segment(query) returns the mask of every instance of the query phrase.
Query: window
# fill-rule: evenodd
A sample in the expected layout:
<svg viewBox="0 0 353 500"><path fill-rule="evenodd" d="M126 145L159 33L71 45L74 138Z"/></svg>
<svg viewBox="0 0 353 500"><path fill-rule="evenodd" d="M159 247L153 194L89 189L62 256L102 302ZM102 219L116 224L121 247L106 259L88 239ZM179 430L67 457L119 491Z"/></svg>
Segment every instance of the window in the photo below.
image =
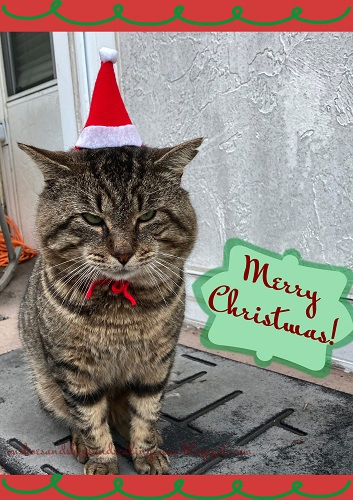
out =
<svg viewBox="0 0 353 500"><path fill-rule="evenodd" d="M10 33L1 33L1 38L6 80L8 97L18 93L49 81L55 78L55 68L51 34L44 32L14 32Z"/></svg>

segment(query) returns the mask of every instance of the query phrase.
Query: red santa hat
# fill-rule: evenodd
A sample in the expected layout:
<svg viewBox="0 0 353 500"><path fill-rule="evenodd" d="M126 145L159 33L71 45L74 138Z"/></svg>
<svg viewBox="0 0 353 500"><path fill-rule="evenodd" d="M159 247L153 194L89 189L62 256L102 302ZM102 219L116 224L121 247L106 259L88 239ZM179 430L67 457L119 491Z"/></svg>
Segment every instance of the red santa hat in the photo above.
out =
<svg viewBox="0 0 353 500"><path fill-rule="evenodd" d="M102 47L99 52L101 61L101 65L94 88L92 98L89 115L84 128L81 132L75 145L76 149L85 148L92 148L115 147L127 145L141 146L142 142L141 138L136 128L132 123L130 118L127 112L118 87L114 71L113 65L117 60L117 50Z"/></svg>

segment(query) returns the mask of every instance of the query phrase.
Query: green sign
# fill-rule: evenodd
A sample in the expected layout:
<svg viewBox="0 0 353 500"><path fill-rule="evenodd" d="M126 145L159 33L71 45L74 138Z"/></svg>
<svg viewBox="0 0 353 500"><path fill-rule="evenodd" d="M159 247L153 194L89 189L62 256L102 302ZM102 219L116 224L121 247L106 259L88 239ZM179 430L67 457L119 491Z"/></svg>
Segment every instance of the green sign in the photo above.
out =
<svg viewBox="0 0 353 500"><path fill-rule="evenodd" d="M254 354L256 363L263 367L275 360L319 377L326 376L330 369L332 350L353 340L353 308L346 299L353 283L353 272L346 268L312 263L303 261L296 250L288 250L282 255L267 251L238 239L233 239L226 242L223 267L212 270L199 278L194 285L194 293L200 305L209 318L201 337L202 344L209 348L243 352Z"/></svg>

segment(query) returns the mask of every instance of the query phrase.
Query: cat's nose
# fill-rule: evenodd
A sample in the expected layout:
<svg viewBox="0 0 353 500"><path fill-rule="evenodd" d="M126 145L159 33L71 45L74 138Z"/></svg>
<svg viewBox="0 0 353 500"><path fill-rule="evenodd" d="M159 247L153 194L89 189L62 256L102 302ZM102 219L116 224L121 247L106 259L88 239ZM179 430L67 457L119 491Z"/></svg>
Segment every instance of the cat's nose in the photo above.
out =
<svg viewBox="0 0 353 500"><path fill-rule="evenodd" d="M118 261L123 265L127 264L128 260L129 261L133 254L132 250L131 252L121 253L116 253L115 255Z"/></svg>
<svg viewBox="0 0 353 500"><path fill-rule="evenodd" d="M120 262L123 266L126 265L133 255L134 253L134 249L132 243L126 239L120 238L116 238L115 241L113 239L111 242L110 252L112 256Z"/></svg>

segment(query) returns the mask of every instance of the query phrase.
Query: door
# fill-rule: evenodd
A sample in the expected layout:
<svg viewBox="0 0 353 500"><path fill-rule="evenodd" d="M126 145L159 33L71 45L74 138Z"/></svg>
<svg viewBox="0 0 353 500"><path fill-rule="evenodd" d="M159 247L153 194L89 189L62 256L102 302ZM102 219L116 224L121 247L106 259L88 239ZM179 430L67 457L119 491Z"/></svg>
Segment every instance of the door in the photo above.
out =
<svg viewBox="0 0 353 500"><path fill-rule="evenodd" d="M49 149L63 149L63 140L55 60L51 33L14 32L1 34L0 97L0 123L4 124L7 136L1 145L1 175L7 212L19 227L26 243L36 248L34 227L37 199L43 185L42 176L29 158L17 147L17 141Z"/></svg>

